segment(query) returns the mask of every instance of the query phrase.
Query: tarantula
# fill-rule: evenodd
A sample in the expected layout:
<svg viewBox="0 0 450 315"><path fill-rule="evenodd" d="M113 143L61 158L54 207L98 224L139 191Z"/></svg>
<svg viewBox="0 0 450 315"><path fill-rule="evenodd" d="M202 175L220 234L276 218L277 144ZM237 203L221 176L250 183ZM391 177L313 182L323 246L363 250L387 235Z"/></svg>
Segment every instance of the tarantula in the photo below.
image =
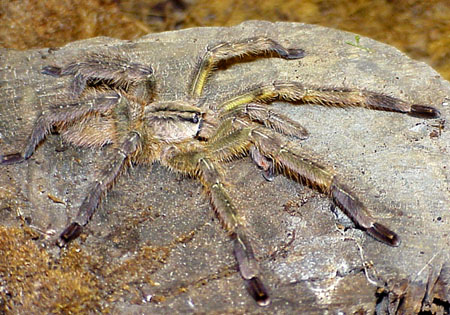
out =
<svg viewBox="0 0 450 315"><path fill-rule="evenodd" d="M296 104L307 103L336 106L355 106L406 113L414 116L437 117L441 114L434 107L412 104L383 94L361 90L317 88L295 82L275 81L254 86L214 104L202 95L209 77L219 64L231 61L235 62L248 55L256 57L277 57L289 60L303 58L305 54L302 49L288 49L269 38L257 37L239 41L208 46L195 66L185 100L164 101L156 99L154 74L151 66L131 62L123 53L110 54L94 53L81 60L62 67L45 66L42 73L56 77L72 76L67 101L53 105L38 117L23 153L0 155L0 164L6 165L26 161L50 131L56 129L66 141L77 146L101 147L112 143L114 153L108 164L95 181L81 205L78 214L59 236L57 243L61 248L79 236L108 190L126 167L132 163L152 164L157 161L171 170L189 175L200 180L225 230L229 232L234 244L234 253L240 273L251 296L262 306L270 304L270 297L261 280L258 266L243 221L227 192L228 188L220 164L248 155L263 171L265 179L271 180L277 172L316 188L330 197L358 227L376 239L391 246L399 246L400 240L396 233L373 219L363 204L337 178L333 172L303 154L296 141L307 138L308 133L299 123L269 108L271 101L282 100Z"/></svg>

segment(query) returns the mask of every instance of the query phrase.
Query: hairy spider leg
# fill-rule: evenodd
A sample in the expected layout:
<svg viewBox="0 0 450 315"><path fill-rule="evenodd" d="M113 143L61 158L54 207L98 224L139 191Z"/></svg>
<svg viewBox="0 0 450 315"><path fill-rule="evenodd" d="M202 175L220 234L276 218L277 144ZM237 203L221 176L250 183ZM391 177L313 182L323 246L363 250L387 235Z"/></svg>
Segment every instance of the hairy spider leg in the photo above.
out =
<svg viewBox="0 0 450 315"><path fill-rule="evenodd" d="M112 91L99 94L95 93L90 94L84 98L79 100L64 103L60 105L53 106L48 109L43 111L35 123L27 144L23 153L17 153L6 155L0 155L0 164L7 165L22 162L30 157L33 153L38 145L46 136L54 126L61 127L69 126L73 123L87 117L107 112L120 102L121 97L117 92Z"/></svg>
<svg viewBox="0 0 450 315"><path fill-rule="evenodd" d="M351 193L349 189L340 183L333 172L315 161L299 150L298 146L284 138L268 128L255 125L242 119L228 119L217 129L221 136L217 138L212 137L211 142L207 144L207 151L219 161L228 161L243 155L250 151L253 161L270 174L275 167L279 173L283 173L289 177L313 187L330 196L333 200L355 224L377 240L392 246L400 245L400 239L395 233L373 219L363 204Z"/></svg>
<svg viewBox="0 0 450 315"><path fill-rule="evenodd" d="M221 118L224 119L217 132L213 137L209 139L208 146L212 152L215 146L219 144L218 148L224 150L220 143L227 143L229 146L236 142L238 145L228 152L232 154L225 155L220 159L228 161L236 157L236 150L243 156L248 151L253 161L264 171L263 176L267 181L272 181L276 175L272 161L259 152L258 148L248 142L248 135L244 136L244 141L235 135L243 132L235 132L237 128L248 126L247 122L241 119L236 119L236 117L247 118L252 121L260 123L273 130L284 135L297 138L303 140L308 137L308 133L306 129L298 123L288 117L268 108L262 104L252 103L237 105L229 110L222 113Z"/></svg>
<svg viewBox="0 0 450 315"><path fill-rule="evenodd" d="M211 47L207 47L205 52L200 58L194 70L189 88L189 95L197 98L201 96L206 82L208 78L219 62L240 58L246 56L273 56L285 59L299 59L304 57L304 51L301 49L287 49L272 39L264 37L253 37L244 40L232 42L225 42L217 44Z"/></svg>
<svg viewBox="0 0 450 315"><path fill-rule="evenodd" d="M117 53L113 54L101 53L89 53L84 61L78 61L70 63L63 67L51 66L47 66L42 69L42 73L56 77L72 75L74 77L68 90L76 96L82 95L88 85L95 85L104 84L113 88L118 88L127 91L139 85L143 86L142 92L149 93L146 97L141 96L142 99L149 100L154 81L153 71L152 67L132 62L128 56Z"/></svg>
<svg viewBox="0 0 450 315"><path fill-rule="evenodd" d="M58 247L62 247L69 242L78 237L81 233L83 228L90 220L93 214L97 208L102 198L106 193L108 189L112 186L114 182L126 165L131 156L139 149L140 143L140 136L137 132L132 131L127 136L119 148L115 149L114 154L107 163L108 167L102 171L98 179L96 179L80 207L76 217L62 232L57 242Z"/></svg>
<svg viewBox="0 0 450 315"><path fill-rule="evenodd" d="M233 117L247 118L254 122L258 122L271 129L276 131L281 134L303 140L308 137L308 133L306 129L297 122L288 117L268 108L264 104L250 103L239 105L226 112L222 113L221 118L231 117L229 121L235 124L238 122L242 125L245 125L242 120L236 120ZM250 156L255 163L264 171L263 176L267 181L272 181L276 175L272 162L259 152L259 151L253 144L249 150ZM220 128L226 127L227 123L220 125ZM233 128L229 127L227 128L231 130Z"/></svg>
<svg viewBox="0 0 450 315"><path fill-rule="evenodd" d="M253 250L247 237L244 224L238 213L237 209L234 205L226 190L226 184L224 183L222 174L216 162L213 161L215 152L210 152L206 150L204 151L178 152L172 152L162 159L163 164L174 170L197 177L201 182L219 219L224 227L230 234L234 243L234 254L238 263L240 273L245 282L247 290L259 305L264 306L270 304L270 298L267 291L262 282L257 262L254 256ZM206 151L211 156L211 158L207 158ZM235 153L240 150L236 149Z"/></svg>
<svg viewBox="0 0 450 315"><path fill-rule="evenodd" d="M357 226L376 239L391 246L399 246L400 240L396 233L395 233L383 225L375 221L361 201L350 192L350 190L340 183L333 172L316 162L298 149L296 145L282 138L267 128L260 127L251 131L252 140L261 153L267 158L272 161L279 172L283 173L287 176L316 188L330 196L332 199Z"/></svg>
<svg viewBox="0 0 450 315"><path fill-rule="evenodd" d="M268 102L276 100L283 100L291 102L298 102L321 105L347 107L362 107L372 109L392 111L408 114L412 116L419 116L429 118L435 118L440 116L440 112L434 107L424 105L412 104L396 98L379 93L361 90L341 89L335 88L329 89L310 87L297 82L284 82L276 81L270 84L264 84L252 87L242 92L238 95L230 98L223 102L218 107L223 111L229 111L244 104L257 101Z"/></svg>
<svg viewBox="0 0 450 315"><path fill-rule="evenodd" d="M301 140L308 138L308 131L302 125L286 116L275 111L262 104L254 103L245 103L236 106L225 112L220 116L225 117L248 117L250 120L261 123L267 127L276 131L284 135L294 137Z"/></svg>

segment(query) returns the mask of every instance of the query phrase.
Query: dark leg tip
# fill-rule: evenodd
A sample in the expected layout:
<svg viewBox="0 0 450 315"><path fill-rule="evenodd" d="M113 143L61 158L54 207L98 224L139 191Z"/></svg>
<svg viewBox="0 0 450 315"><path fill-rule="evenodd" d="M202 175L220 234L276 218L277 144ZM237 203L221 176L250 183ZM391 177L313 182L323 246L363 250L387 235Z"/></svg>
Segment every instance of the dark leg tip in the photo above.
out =
<svg viewBox="0 0 450 315"><path fill-rule="evenodd" d="M60 67L52 66L45 66L44 68L43 66L41 73L44 74L49 75L55 77L60 77L62 69Z"/></svg>
<svg viewBox="0 0 450 315"><path fill-rule="evenodd" d="M267 291L262 282L258 277L254 277L248 280L245 280L245 282L247 290L257 303L260 306L264 307L270 305L271 301Z"/></svg>
<svg viewBox="0 0 450 315"><path fill-rule="evenodd" d="M440 117L440 111L434 107L422 105L412 105L410 110L409 115L416 117L431 118L436 118Z"/></svg>
<svg viewBox="0 0 450 315"><path fill-rule="evenodd" d="M82 230L82 226L79 224L75 222L73 222L62 232L56 244L60 247L64 247L66 244L75 239L81 234Z"/></svg>
<svg viewBox="0 0 450 315"><path fill-rule="evenodd" d="M374 223L372 226L366 229L366 232L373 237L379 241L391 246L398 247L401 243L401 241L398 235L383 225L378 223Z"/></svg>
<svg viewBox="0 0 450 315"><path fill-rule="evenodd" d="M273 167L268 168L270 169L264 171L262 175L265 180L269 182L272 182L276 176L276 175L273 170Z"/></svg>
<svg viewBox="0 0 450 315"><path fill-rule="evenodd" d="M288 49L288 53L285 57L285 59L300 59L304 57L305 57L305 51L302 49Z"/></svg>
<svg viewBox="0 0 450 315"><path fill-rule="evenodd" d="M1 155L0 156L0 164L5 165L7 165L19 163L23 162L25 160L23 156L19 153L13 153L15 154Z"/></svg>
<svg viewBox="0 0 450 315"><path fill-rule="evenodd" d="M298 128L297 133L293 136L300 140L305 140L309 138L309 132L304 128Z"/></svg>

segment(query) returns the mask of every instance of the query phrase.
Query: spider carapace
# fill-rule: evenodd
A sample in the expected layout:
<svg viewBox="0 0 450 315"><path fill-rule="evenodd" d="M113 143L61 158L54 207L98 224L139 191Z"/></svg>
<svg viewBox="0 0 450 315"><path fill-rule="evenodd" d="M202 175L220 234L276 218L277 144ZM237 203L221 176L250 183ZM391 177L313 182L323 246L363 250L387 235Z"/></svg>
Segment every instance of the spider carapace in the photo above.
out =
<svg viewBox="0 0 450 315"><path fill-rule="evenodd" d="M73 77L64 101L55 103L43 112L36 121L23 153L0 155L0 164L4 165L22 162L30 158L38 145L52 129L59 131L65 140L77 146L101 147L111 143L113 154L87 194L79 209L78 214L59 236L57 243L61 247L79 236L108 190L127 166L133 163L151 164L157 161L171 170L192 176L200 181L225 230L229 232L234 244L234 253L240 273L251 296L262 306L270 304L270 297L262 281L258 266L243 222L227 191L230 187L225 182L221 164L248 155L263 171L264 177L270 181L276 172L310 185L329 196L353 221L355 225L376 239L391 246L398 246L400 241L396 233L373 219L365 207L334 173L303 153L297 142L308 137L307 131L300 124L270 108L271 101L283 100L297 105L303 103L336 106L356 106L434 118L441 114L431 106L417 105L383 94L369 91L306 86L299 82L274 81L256 85L217 102L209 101L202 93L210 75L218 69L217 65L229 61L245 61L245 56L262 57L277 57L289 60L304 58L303 49L287 49L270 38L256 37L234 42L227 42L208 46L201 55L192 75L184 101L158 101L153 70L150 66L132 62L123 52L109 53L92 53L83 59L63 66L46 66L41 73L56 77L69 76Z"/></svg>

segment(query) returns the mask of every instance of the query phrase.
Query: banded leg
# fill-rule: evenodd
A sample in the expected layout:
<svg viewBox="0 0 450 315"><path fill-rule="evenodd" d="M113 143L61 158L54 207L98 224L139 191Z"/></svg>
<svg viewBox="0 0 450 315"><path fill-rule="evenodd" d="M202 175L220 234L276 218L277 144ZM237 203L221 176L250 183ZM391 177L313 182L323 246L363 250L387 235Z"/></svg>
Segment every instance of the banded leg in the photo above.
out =
<svg viewBox="0 0 450 315"><path fill-rule="evenodd" d="M227 192L221 174L216 165L201 152L190 152L186 153L180 153L164 159L166 164L171 168L184 173L195 174L200 180L210 199L210 201L225 229L230 233L234 243L234 254L238 263L240 273L246 285L247 290L259 305L265 306L270 304L270 298L266 289L260 278L258 264L254 256L253 250L249 242L245 232L245 228L239 217L238 212Z"/></svg>
<svg viewBox="0 0 450 315"><path fill-rule="evenodd" d="M80 235L83 227L89 222L94 212L97 208L102 198L120 174L130 156L138 150L140 142L140 138L139 134L135 132L131 132L122 144L120 148L117 149L113 157L108 164L108 168L103 170L99 178L93 184L86 197L80 207L76 217L62 232L57 242L58 247L62 247Z"/></svg>
<svg viewBox="0 0 450 315"><path fill-rule="evenodd" d="M271 39L264 37L254 37L240 41L229 43L220 43L212 47L207 47L206 51L199 60L192 78L192 81L190 85L190 95L194 97L200 97L206 82L209 76L219 62L249 55L255 56L272 55L285 59L299 59L304 57L304 51L301 49L287 49Z"/></svg>
<svg viewBox="0 0 450 315"><path fill-rule="evenodd" d="M146 82L153 83L153 71L152 67L136 63L132 63L128 57L122 54L113 54L91 53L83 60L70 63L64 67L50 66L43 67L42 73L56 77L72 75L75 76L68 90L76 96L81 95L89 83L95 85L103 83L111 87L120 88L126 91L131 87Z"/></svg>
<svg viewBox="0 0 450 315"><path fill-rule="evenodd" d="M275 83L253 87L243 92L239 95L229 99L218 106L223 111L230 111L245 104L257 101L261 101L268 102L276 100L283 100L291 102L298 102L322 105L349 107L363 107L373 109L392 111L404 113L414 116L421 116L431 118L435 118L440 116L440 112L434 107L424 105L412 104L396 98L382 94L368 91L345 89L328 89L309 87L296 82L273 82Z"/></svg>
<svg viewBox="0 0 450 315"><path fill-rule="evenodd" d="M367 209L360 200L350 192L350 190L340 183L333 172L301 153L293 146L268 130L258 129L254 129L251 134L253 140L259 152L273 163L276 168L281 172L294 179L305 182L310 185L329 195L332 199L349 218L360 228L376 239L391 246L397 246L401 243L397 234L378 222L368 213Z"/></svg>
<svg viewBox="0 0 450 315"><path fill-rule="evenodd" d="M50 131L53 126L62 126L69 125L73 122L81 119L87 116L96 114L105 113L118 104L121 98L119 94L113 91L109 92L106 92L100 95L93 94L83 99L52 107L46 111L44 111L36 121L23 154L17 153L6 155L0 155L0 164L7 165L22 162L30 157L33 153L38 145Z"/></svg>

